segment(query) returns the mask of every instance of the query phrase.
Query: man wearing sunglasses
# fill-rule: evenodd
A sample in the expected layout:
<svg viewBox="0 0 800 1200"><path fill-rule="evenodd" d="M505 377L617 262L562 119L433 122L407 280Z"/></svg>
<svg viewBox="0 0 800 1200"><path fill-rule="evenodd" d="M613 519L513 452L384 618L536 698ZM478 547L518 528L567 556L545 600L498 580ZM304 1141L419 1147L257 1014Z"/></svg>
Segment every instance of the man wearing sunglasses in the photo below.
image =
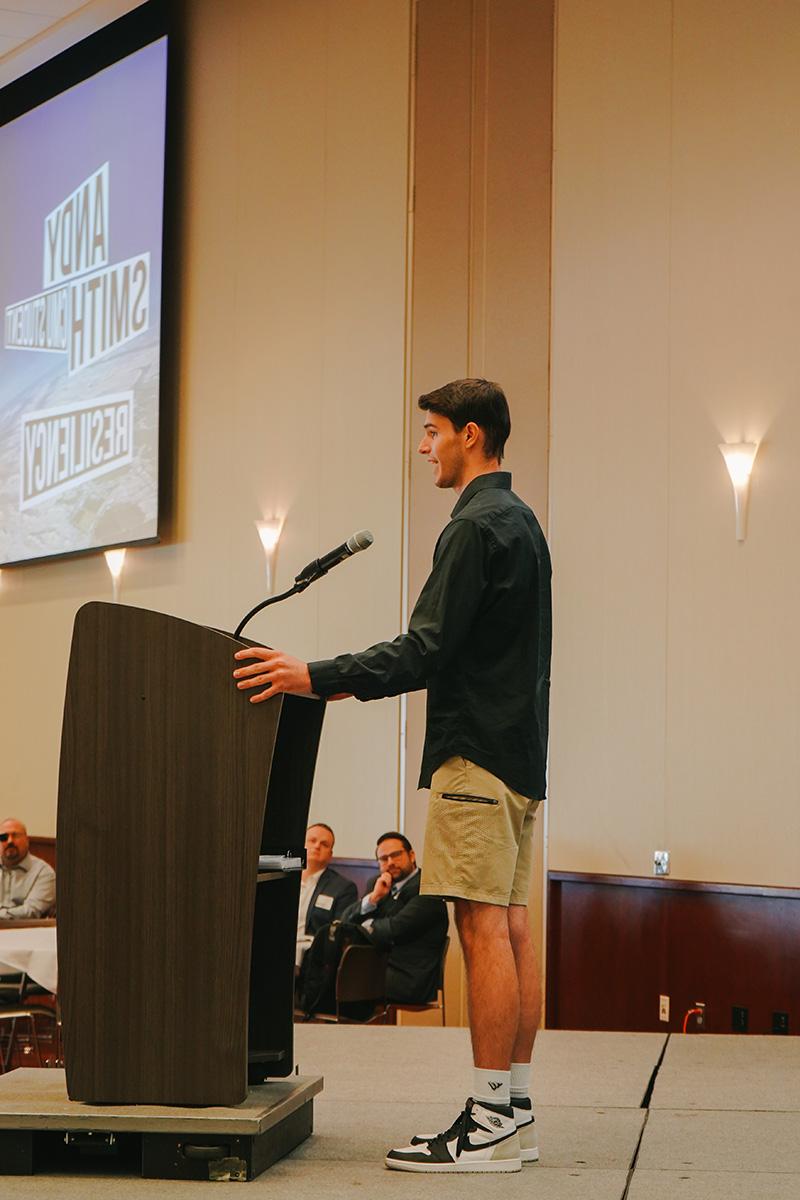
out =
<svg viewBox="0 0 800 1200"><path fill-rule="evenodd" d="M55 907L55 873L49 864L30 853L27 830L24 824L12 817L0 823L0 919L33 919L47 917Z"/></svg>

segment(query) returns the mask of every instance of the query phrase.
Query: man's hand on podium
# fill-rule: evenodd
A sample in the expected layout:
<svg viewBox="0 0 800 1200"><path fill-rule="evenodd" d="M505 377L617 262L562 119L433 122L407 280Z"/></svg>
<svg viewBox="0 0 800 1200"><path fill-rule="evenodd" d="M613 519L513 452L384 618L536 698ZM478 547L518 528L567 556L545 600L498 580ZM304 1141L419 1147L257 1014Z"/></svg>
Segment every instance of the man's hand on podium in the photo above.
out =
<svg viewBox="0 0 800 1200"><path fill-rule="evenodd" d="M264 687L263 691L249 698L251 703L258 703L280 693L308 696L313 695L308 667L306 663L280 651L264 647L253 647L237 651L233 657L237 660L257 659L253 664L239 667L232 673L240 690ZM343 693L327 698L333 700L348 698L348 694Z"/></svg>
<svg viewBox="0 0 800 1200"><path fill-rule="evenodd" d="M233 657L237 660L257 659L249 665L238 667L233 673L238 689L245 690L261 686L264 690L249 698L251 703L258 703L280 693L288 693L308 696L312 695L310 676L307 664L280 651L263 647L253 647L237 651Z"/></svg>

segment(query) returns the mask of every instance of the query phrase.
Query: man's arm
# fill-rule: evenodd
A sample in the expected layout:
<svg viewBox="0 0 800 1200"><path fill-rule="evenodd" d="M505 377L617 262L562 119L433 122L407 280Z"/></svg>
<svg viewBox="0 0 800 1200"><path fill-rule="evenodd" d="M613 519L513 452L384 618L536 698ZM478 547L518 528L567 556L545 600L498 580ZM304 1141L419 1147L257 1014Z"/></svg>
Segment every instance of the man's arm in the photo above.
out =
<svg viewBox="0 0 800 1200"><path fill-rule="evenodd" d="M374 890L385 876L379 875L370 879L363 898L356 898L342 913L340 918L342 922L346 922L350 924L360 924L374 916L375 903L367 903L365 912L365 904L371 896ZM389 879L388 887L382 888L383 894L387 893L391 886L391 877L387 874L385 878Z"/></svg>
<svg viewBox="0 0 800 1200"><path fill-rule="evenodd" d="M348 693L364 701L421 689L435 672L450 659L467 637L479 608L486 582L483 539L475 523L463 518L447 526L437 546L433 569L422 590L410 620L408 632L389 642L381 642L361 652L306 664L279 651L256 648L238 651L236 659L255 658L260 660L233 672L239 689L265 688L250 699L254 704L281 692L329 697Z"/></svg>
<svg viewBox="0 0 800 1200"><path fill-rule="evenodd" d="M399 945L416 940L440 921L446 926L446 913L442 913L442 901L435 897L418 895L414 897L399 911L391 917L375 919L371 931L371 940L379 946Z"/></svg>
<svg viewBox="0 0 800 1200"><path fill-rule="evenodd" d="M345 911L357 900L357 889L355 883L348 880L345 887L343 887L340 894L336 896L334 902L331 914L331 920L341 920Z"/></svg>

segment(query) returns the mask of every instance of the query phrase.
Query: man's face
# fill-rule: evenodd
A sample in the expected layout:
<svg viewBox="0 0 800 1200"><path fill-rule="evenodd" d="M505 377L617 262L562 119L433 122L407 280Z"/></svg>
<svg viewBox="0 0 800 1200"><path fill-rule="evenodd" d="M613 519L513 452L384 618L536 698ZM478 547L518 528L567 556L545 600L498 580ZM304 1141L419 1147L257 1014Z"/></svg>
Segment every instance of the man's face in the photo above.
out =
<svg viewBox="0 0 800 1200"><path fill-rule="evenodd" d="M457 432L450 419L432 412L424 412L424 431L418 450L432 466L435 485L440 488L450 488L459 486L465 467L464 429Z"/></svg>
<svg viewBox="0 0 800 1200"><path fill-rule="evenodd" d="M20 822L13 820L5 820L0 827L0 835L5 839L0 842L0 855L3 865L9 867L14 867L28 854L29 842L25 826Z"/></svg>
<svg viewBox="0 0 800 1200"><path fill-rule="evenodd" d="M334 841L332 834L322 826L316 825L309 828L306 835L305 845L307 854L307 870L313 874L327 867L332 857Z"/></svg>
<svg viewBox="0 0 800 1200"><path fill-rule="evenodd" d="M382 873L387 872L391 875L394 882L398 882L406 878L414 871L416 866L415 855L413 851L406 851L402 843L396 839L386 839L377 846L376 856L379 868Z"/></svg>

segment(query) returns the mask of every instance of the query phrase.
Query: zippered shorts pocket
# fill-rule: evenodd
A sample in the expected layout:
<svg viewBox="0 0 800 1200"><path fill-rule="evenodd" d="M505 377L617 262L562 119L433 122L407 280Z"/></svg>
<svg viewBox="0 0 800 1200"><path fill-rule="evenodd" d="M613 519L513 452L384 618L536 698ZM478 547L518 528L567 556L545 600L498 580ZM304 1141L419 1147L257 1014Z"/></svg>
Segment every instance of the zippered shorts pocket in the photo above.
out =
<svg viewBox="0 0 800 1200"><path fill-rule="evenodd" d="M491 805L498 805L499 801L494 798L471 794L467 794L448 792L441 792L440 794L443 799L454 801Z"/></svg>

